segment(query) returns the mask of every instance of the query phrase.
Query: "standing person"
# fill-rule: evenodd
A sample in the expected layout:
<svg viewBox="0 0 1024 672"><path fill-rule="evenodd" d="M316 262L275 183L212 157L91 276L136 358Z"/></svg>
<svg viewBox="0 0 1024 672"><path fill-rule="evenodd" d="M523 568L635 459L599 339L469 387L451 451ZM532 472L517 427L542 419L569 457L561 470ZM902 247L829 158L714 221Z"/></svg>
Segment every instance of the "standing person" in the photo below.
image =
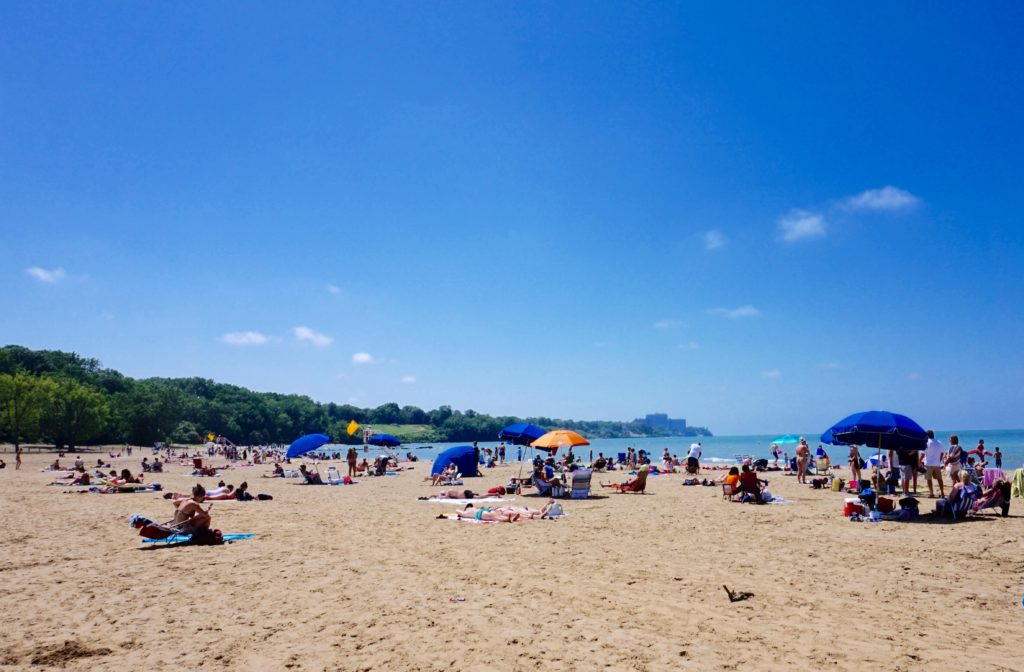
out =
<svg viewBox="0 0 1024 672"><path fill-rule="evenodd" d="M346 459L348 467L348 477L356 477L356 465L358 456L358 452L354 446L350 446L347 452Z"/></svg>
<svg viewBox="0 0 1024 672"><path fill-rule="evenodd" d="M498 452L499 464L504 464L506 455L506 444L502 441L498 447Z"/></svg>
<svg viewBox="0 0 1024 672"><path fill-rule="evenodd" d="M995 468L1000 469L1002 468L1002 454L999 447L997 445L993 454L995 464Z"/></svg>
<svg viewBox="0 0 1024 672"><path fill-rule="evenodd" d="M798 483L806 484L806 474L810 459L810 449L805 438L801 437L796 449L796 455Z"/></svg>
<svg viewBox="0 0 1024 672"><path fill-rule="evenodd" d="M859 448L855 445L851 445L850 448L848 460L849 466L851 470L851 479L856 483L858 492L860 488L859 483L861 479L861 463L862 461L859 452Z"/></svg>
<svg viewBox="0 0 1024 672"><path fill-rule="evenodd" d="M946 455L945 462L946 468L953 484L958 483L958 473L961 469L965 456L963 449L959 444L959 439L957 435L950 435L949 440L949 449Z"/></svg>
<svg viewBox="0 0 1024 672"><path fill-rule="evenodd" d="M939 489L940 497L944 497L944 487L942 473L942 467L944 463L944 445L934 437L934 431L930 429L927 432L928 439L924 457L926 480L929 491L929 497L934 499L933 478L937 480Z"/></svg>
<svg viewBox="0 0 1024 672"><path fill-rule="evenodd" d="M770 449L770 453L773 458L773 466L778 467L779 456L780 457L782 453L777 444L772 444Z"/></svg>
<svg viewBox="0 0 1024 672"><path fill-rule="evenodd" d="M700 458L702 454L702 448L700 443L696 442L691 444L687 457L687 463L688 471L692 470L692 473L700 473Z"/></svg>
<svg viewBox="0 0 1024 672"><path fill-rule="evenodd" d="M20 446L16 446L16 467L15 465L16 470L20 470L22 463L22 448Z"/></svg>
<svg viewBox="0 0 1024 672"><path fill-rule="evenodd" d="M900 481L901 495L904 497L909 496L909 490L911 479L915 476L917 467L917 450L899 449L895 451L896 460L894 464L892 455L893 451L889 450L889 460L890 464L898 465L900 474Z"/></svg>

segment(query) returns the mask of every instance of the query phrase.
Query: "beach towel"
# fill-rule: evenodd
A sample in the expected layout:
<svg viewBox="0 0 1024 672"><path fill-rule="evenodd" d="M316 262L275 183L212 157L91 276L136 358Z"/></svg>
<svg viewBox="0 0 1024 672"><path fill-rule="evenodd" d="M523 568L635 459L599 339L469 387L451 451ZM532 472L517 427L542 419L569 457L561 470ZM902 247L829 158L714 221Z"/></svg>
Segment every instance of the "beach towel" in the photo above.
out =
<svg viewBox="0 0 1024 672"><path fill-rule="evenodd" d="M468 499L460 499L432 498L424 500L417 500L423 502L438 503L457 504L461 505L482 503L491 502L507 502L513 500L494 497L486 497L488 498Z"/></svg>
<svg viewBox="0 0 1024 672"><path fill-rule="evenodd" d="M999 479L1008 480L1002 469L992 468L985 468L983 474L983 484L986 489L991 488L994 482Z"/></svg>
<svg viewBox="0 0 1024 672"><path fill-rule="evenodd" d="M158 543L156 542L171 544L180 543L182 544L191 542L191 535L185 534L186 535L177 534L163 539L156 539L144 538L142 543ZM254 537L254 533L232 533L230 534L222 534L222 539L224 543L229 543L235 541L247 539Z"/></svg>
<svg viewBox="0 0 1024 672"><path fill-rule="evenodd" d="M1012 496L1017 498L1024 497L1024 468L1015 471L1012 479L1011 490Z"/></svg>

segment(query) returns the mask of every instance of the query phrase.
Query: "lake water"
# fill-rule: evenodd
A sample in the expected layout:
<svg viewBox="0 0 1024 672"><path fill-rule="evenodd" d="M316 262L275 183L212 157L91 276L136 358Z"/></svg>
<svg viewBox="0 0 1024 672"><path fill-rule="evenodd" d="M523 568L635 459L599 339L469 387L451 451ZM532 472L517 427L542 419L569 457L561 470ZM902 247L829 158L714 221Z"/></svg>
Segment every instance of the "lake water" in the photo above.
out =
<svg viewBox="0 0 1024 672"><path fill-rule="evenodd" d="M702 445L703 454L702 461L734 463L736 455L751 455L755 458L771 458L769 452L771 440L778 435L754 435L750 436L672 437L633 439L593 439L590 446L575 448L575 453L589 463L591 451L595 457L601 451L607 456L616 456L631 447L649 452L654 463L659 461L666 446L672 454L684 458L692 442L699 441ZM980 439L984 439L986 447L990 451L999 446L1003 455L1003 469L1010 470L1024 467L1024 430L936 430L936 437L947 445L949 434L959 435L961 445L972 450ZM411 450L421 460L431 460L448 447L466 444L462 443L433 444L428 448L420 444L407 444L394 450L400 456ZM824 446L836 464L845 464L847 451L843 446ZM805 436L813 449L818 446L820 434L808 432L796 436ZM519 446L507 446L506 461L516 461ZM793 457L795 443L779 446ZM499 442L479 442L480 447L496 447ZM347 446L331 446L324 448L346 452ZM369 454L375 454L380 450L371 447ZM530 457L528 447L525 456ZM995 463L989 458L990 465Z"/></svg>

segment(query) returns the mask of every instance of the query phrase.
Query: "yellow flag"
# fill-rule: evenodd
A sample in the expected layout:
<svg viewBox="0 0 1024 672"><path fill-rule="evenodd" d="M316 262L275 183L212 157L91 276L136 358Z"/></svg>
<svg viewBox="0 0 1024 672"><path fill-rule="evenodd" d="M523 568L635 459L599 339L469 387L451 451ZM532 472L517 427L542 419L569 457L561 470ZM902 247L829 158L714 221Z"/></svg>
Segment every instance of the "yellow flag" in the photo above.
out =
<svg viewBox="0 0 1024 672"><path fill-rule="evenodd" d="M347 425L347 435L351 436L355 434L359 429L360 425L353 420Z"/></svg>
<svg viewBox="0 0 1024 672"><path fill-rule="evenodd" d="M208 440L210 441L214 441L215 436L211 433L209 433L208 436Z"/></svg>

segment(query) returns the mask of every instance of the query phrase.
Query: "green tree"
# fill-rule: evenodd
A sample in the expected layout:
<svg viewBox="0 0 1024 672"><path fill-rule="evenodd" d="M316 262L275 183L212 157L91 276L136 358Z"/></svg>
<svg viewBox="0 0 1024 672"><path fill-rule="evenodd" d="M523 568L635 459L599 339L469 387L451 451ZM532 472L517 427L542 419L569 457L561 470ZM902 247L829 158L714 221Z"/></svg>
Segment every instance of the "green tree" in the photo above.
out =
<svg viewBox="0 0 1024 672"><path fill-rule="evenodd" d="M55 385L52 381L36 377L24 372L12 374L0 374L0 428L17 448L23 440L35 440L39 439L40 421L44 411L54 392Z"/></svg>
<svg viewBox="0 0 1024 672"><path fill-rule="evenodd" d="M88 442L101 435L105 428L110 414L109 407L102 394L98 390L69 378L61 378L53 381L50 402L42 415L41 427L42 433L53 441L58 448L67 447L72 450L79 444Z"/></svg>

